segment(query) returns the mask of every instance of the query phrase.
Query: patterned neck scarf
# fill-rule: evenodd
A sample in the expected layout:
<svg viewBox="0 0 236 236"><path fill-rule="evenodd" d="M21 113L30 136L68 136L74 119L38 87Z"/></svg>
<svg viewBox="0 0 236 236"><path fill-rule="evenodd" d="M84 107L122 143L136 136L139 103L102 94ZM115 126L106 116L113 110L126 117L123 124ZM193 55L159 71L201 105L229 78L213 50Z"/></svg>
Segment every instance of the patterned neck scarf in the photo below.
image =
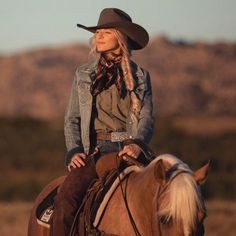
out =
<svg viewBox="0 0 236 236"><path fill-rule="evenodd" d="M117 56L115 59L111 60L106 60L104 56L101 56L100 60L99 60L97 68L94 73L90 75L92 82L90 90L92 95L95 96L102 92L104 90L108 88L113 84L115 84L118 90L120 97L123 98L126 96L127 92L126 86L123 77L123 73L122 69L120 65L121 60L121 56Z"/></svg>

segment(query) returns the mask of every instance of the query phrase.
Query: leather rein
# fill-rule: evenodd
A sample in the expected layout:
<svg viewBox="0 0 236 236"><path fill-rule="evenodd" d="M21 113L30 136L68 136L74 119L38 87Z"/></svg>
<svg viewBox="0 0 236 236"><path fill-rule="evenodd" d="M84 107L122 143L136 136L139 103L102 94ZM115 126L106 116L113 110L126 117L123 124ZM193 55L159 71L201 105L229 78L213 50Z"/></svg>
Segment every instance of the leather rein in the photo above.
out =
<svg viewBox="0 0 236 236"><path fill-rule="evenodd" d="M116 160L116 169L118 174L119 184L121 190L122 196L126 209L128 213L129 219L134 231L135 235L137 236L141 236L131 212L129 208L126 193L126 189L129 176L127 176L126 181L126 185L125 189L123 188L121 179L120 179L119 160L119 159L123 157L119 157L117 153ZM147 163L146 164L146 165L150 163L153 159L154 158L154 154L150 148L144 143L139 140L134 140L130 139L132 140L126 140L124 143L124 145L133 144L137 144L141 150L141 151L144 156ZM145 167L145 165L140 162L136 159L126 154L122 155L125 156L129 163L136 165L141 168Z"/></svg>

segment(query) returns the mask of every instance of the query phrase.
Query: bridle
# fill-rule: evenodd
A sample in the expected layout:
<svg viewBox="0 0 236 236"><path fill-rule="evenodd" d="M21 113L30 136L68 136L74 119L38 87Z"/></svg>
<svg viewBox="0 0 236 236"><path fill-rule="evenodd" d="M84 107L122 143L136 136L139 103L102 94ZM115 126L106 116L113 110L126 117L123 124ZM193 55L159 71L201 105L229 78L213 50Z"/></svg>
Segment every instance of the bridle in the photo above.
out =
<svg viewBox="0 0 236 236"><path fill-rule="evenodd" d="M160 206L159 201L161 197L166 191L171 184L175 178L181 174L186 173L192 173L192 171L187 169L179 169L179 167L183 164L181 163L176 163L167 170L166 174L166 178L168 181L164 184L159 187L157 195L157 208L158 210ZM161 227L161 221L159 220L158 219L157 224L159 232L159 235L162 236Z"/></svg>
<svg viewBox="0 0 236 236"><path fill-rule="evenodd" d="M168 180L164 185L159 188L159 191L157 195L158 200L161 196L166 190L168 188L175 178L181 174L186 173L191 173L192 175L192 171L189 169L179 169L179 167L183 164L181 163L177 163L175 164L168 169L166 173L166 179Z"/></svg>
<svg viewBox="0 0 236 236"><path fill-rule="evenodd" d="M193 172L189 169L185 169L181 168L181 165L184 163L175 163L166 173L166 178L169 180L163 186L159 188L157 195L157 210L160 206L159 201L161 197L163 194L171 184L176 177L184 173L193 174ZM206 216L206 212L203 212L203 216L199 223L195 236L203 236L204 234L204 230L203 221ZM158 222L159 235L162 236L161 227L161 222L160 220L156 221Z"/></svg>

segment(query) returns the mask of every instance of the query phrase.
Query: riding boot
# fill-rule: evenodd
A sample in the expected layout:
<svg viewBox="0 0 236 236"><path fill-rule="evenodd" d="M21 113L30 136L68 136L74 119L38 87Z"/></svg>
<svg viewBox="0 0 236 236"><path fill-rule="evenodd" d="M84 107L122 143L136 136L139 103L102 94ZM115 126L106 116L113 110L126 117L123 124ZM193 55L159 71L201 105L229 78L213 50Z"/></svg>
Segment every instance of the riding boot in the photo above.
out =
<svg viewBox="0 0 236 236"><path fill-rule="evenodd" d="M52 230L52 236L69 236L71 227L77 210L81 204L87 190L90 184L93 179L97 178L97 176L93 159L88 159L85 166L79 168L75 168L69 173L64 182L57 196L55 197L54 202L55 209L53 217Z"/></svg>

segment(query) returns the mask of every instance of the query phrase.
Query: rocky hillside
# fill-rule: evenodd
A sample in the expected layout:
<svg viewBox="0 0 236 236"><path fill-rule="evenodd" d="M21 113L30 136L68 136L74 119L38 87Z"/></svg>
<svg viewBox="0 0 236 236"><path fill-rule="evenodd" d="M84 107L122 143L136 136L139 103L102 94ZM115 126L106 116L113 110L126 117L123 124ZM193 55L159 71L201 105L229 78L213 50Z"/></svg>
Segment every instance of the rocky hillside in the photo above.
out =
<svg viewBox="0 0 236 236"><path fill-rule="evenodd" d="M160 116L180 115L181 116L200 116L210 115L215 116L236 115L236 44L220 43L211 44L201 43L189 43L182 41L172 41L162 36L151 41L148 47L143 50L134 53L133 57L135 61L150 71L152 81L154 100L155 112ZM27 116L41 118L51 120L63 117L69 94L71 84L76 67L87 60L88 47L78 44L62 48L45 49L30 51L20 54L5 56L0 56L0 116Z"/></svg>

